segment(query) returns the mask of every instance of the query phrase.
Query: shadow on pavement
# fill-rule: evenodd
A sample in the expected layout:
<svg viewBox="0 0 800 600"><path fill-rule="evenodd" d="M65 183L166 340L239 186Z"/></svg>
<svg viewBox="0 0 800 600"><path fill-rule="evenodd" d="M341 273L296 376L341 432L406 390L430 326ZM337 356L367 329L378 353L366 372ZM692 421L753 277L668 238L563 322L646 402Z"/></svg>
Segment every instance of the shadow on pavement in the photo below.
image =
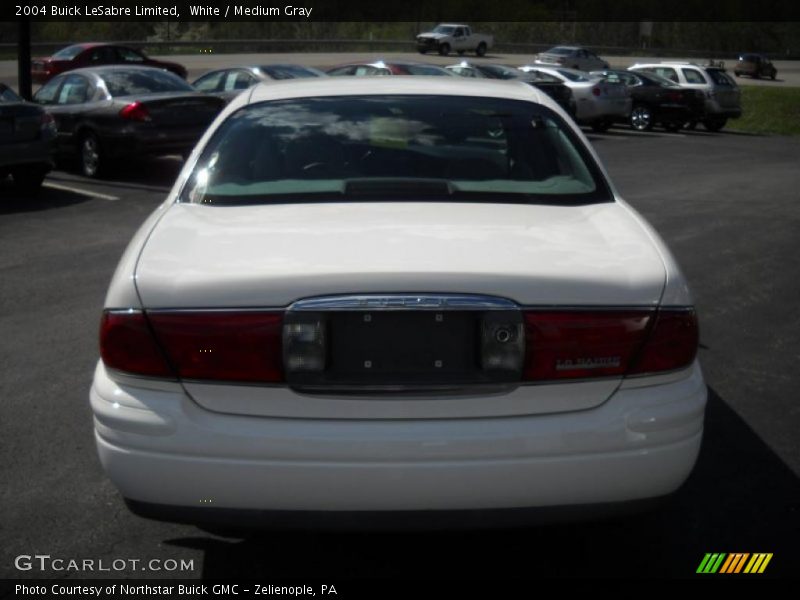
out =
<svg viewBox="0 0 800 600"><path fill-rule="evenodd" d="M86 202L92 198L77 193L43 187L34 195L24 195L18 192L14 185L9 181L0 181L0 215L7 214L39 211L62 208Z"/></svg>
<svg viewBox="0 0 800 600"><path fill-rule="evenodd" d="M169 190L175 181L184 164L182 158L178 156L164 156L166 157L134 159L121 163L113 164L99 177L91 179L79 175L77 171L68 164L62 165L63 170L52 173L48 178L66 183L79 183L83 187L90 187L94 186L106 188L141 189L149 190L158 188Z"/></svg>
<svg viewBox="0 0 800 600"><path fill-rule="evenodd" d="M611 520L492 531L460 531L428 533L342 533L286 532L262 533L240 540L201 537L170 540L167 544L204 550L202 578L249 578L266 575L274 578L333 579L394 577L401 581L418 578L496 578L533 579L545 576L568 577L692 577L706 552L773 552L774 557L763 577L795 576L800 552L797 536L800 520L800 484L797 477L713 390L709 390L705 438L697 466L688 481L665 506L654 512Z"/></svg>

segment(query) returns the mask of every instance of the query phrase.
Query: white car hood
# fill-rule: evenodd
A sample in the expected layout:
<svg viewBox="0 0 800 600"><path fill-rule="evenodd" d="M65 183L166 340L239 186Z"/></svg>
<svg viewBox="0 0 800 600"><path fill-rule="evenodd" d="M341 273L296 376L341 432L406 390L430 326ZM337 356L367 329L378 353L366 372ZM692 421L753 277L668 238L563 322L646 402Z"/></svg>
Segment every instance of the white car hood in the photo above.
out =
<svg viewBox="0 0 800 600"><path fill-rule="evenodd" d="M588 305L653 306L659 302L665 283L665 265L653 241L625 206L616 203L570 206L464 203L358 202L286 204L235 207L173 204L153 230L140 255L135 272L137 288L145 308L196 307L283 307L300 298L327 294L425 292L486 294L506 297L524 305Z"/></svg>

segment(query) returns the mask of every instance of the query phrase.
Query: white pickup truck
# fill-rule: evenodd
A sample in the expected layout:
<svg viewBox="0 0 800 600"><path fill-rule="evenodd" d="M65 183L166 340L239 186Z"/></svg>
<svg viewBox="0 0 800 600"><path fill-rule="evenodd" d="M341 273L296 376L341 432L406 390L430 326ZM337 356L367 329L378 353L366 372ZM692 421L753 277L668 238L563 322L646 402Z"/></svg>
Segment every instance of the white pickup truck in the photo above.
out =
<svg viewBox="0 0 800 600"><path fill-rule="evenodd" d="M478 56L484 56L493 45L493 36L473 33L468 25L454 24L443 23L438 25L430 32L422 33L417 36L417 49L422 55L430 51L435 51L444 56L448 55L452 51L456 51L460 56L467 51L474 52Z"/></svg>

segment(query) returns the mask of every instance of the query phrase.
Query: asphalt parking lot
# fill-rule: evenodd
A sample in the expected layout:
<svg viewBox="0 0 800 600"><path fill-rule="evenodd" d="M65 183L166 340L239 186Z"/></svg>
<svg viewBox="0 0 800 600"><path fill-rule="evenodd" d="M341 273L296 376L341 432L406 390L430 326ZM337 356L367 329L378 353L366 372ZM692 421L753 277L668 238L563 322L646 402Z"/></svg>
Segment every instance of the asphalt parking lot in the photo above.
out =
<svg viewBox="0 0 800 600"><path fill-rule="evenodd" d="M669 505L657 512L607 521L483 531L378 533L275 532L244 539L216 537L192 527L150 522L131 515L101 471L94 447L88 392L97 355L97 329L105 292L114 268L132 233L166 194L182 163L176 157L132 164L101 181L90 181L63 170L52 173L38 198L19 198L8 183L0 185L0 444L3 514L0 577L54 578L59 572L17 571L13 559L20 554L111 560L119 558L194 560L194 570L179 572L121 570L103 576L190 577L210 578L252 576L304 579L371 577L536 579L540 577L692 577L705 552L771 552L775 555L763 577L796 576L800 557L800 390L797 365L800 358L800 254L800 139L709 132L641 133L616 128L605 134L588 134L621 194L657 228L678 258L695 293L701 326L701 359L710 390L705 439L696 470ZM74 580L93 574L69 573Z"/></svg>

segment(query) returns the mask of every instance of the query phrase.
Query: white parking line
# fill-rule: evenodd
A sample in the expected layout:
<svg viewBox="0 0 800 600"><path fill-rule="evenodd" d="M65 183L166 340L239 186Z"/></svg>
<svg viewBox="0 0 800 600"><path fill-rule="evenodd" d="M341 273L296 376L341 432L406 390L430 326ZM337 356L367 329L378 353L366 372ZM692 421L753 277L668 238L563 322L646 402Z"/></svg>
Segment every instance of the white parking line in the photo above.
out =
<svg viewBox="0 0 800 600"><path fill-rule="evenodd" d="M119 197L100 193L55 183L46 182L41 185L48 188L70 192L86 196L93 197L109 201L116 201L120 199Z"/></svg>

